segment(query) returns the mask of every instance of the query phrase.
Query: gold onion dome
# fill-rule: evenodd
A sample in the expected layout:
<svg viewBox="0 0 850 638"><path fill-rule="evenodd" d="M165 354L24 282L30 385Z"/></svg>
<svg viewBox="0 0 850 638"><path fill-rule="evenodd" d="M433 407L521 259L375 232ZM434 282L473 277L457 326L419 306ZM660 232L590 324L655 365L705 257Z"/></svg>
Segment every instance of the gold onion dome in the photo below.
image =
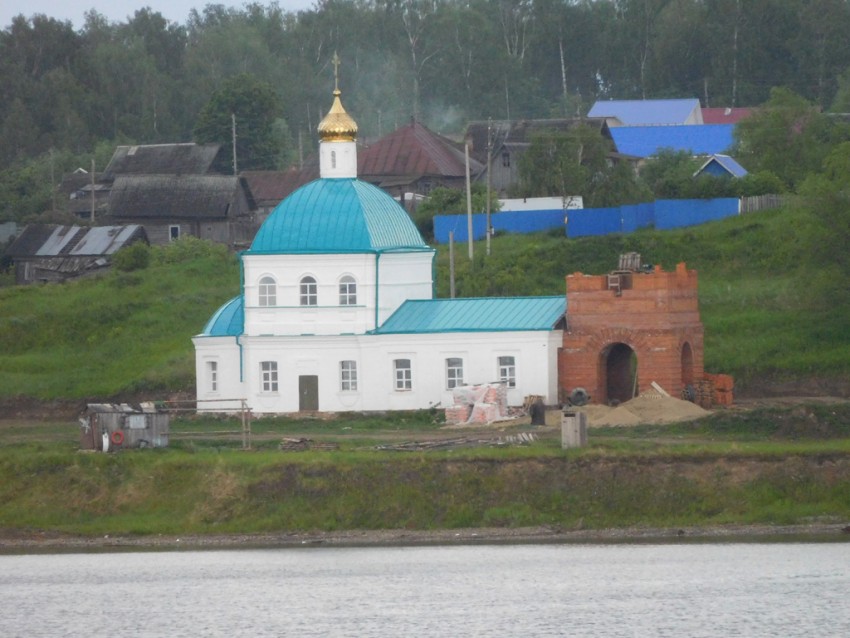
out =
<svg viewBox="0 0 850 638"><path fill-rule="evenodd" d="M357 125L353 118L346 112L341 103L340 97L341 93L338 88L333 91L334 100L330 110L318 125L318 133L321 140L329 142L350 142L355 140L357 133Z"/></svg>

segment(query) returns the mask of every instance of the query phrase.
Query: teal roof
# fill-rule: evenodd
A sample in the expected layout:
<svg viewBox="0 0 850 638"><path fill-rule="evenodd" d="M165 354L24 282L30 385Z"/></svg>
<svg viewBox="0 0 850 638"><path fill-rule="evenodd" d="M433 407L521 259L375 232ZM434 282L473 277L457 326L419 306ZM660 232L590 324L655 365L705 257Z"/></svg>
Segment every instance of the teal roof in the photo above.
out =
<svg viewBox="0 0 850 638"><path fill-rule="evenodd" d="M219 308L206 325L201 336L237 336L242 334L244 329L243 296L239 296L232 299Z"/></svg>
<svg viewBox="0 0 850 638"><path fill-rule="evenodd" d="M399 250L430 250L407 213L392 197L382 190L368 183L355 179L324 179L316 180L296 190L278 205L259 229L248 253L317 253L372 252Z"/></svg>
<svg viewBox="0 0 850 638"><path fill-rule="evenodd" d="M521 331L552 330L566 312L566 297L562 295L547 297L474 298L418 300L408 300L380 327L372 332L375 334L411 333Z"/></svg>

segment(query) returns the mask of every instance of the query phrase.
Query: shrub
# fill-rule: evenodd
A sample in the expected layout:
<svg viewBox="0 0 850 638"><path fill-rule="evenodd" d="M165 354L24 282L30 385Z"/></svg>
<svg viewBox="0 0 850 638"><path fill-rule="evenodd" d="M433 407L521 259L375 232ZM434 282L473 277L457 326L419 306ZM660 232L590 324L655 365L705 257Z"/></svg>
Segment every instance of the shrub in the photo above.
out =
<svg viewBox="0 0 850 638"><path fill-rule="evenodd" d="M150 263L151 255L149 246L145 243L140 241L121 249L114 254L112 258L112 264L118 270L124 272L130 272L147 268Z"/></svg>

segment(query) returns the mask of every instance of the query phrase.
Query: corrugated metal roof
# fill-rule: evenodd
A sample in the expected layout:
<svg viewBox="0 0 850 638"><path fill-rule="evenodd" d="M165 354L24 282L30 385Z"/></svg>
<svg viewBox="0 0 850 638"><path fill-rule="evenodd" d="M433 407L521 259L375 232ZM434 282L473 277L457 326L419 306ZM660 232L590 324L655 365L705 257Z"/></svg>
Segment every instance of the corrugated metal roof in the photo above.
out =
<svg viewBox="0 0 850 638"><path fill-rule="evenodd" d="M566 296L561 296L541 297L471 298L418 300L408 300L380 327L372 332L376 334L411 333L525 331L552 330L566 312Z"/></svg>
<svg viewBox="0 0 850 638"><path fill-rule="evenodd" d="M659 150L667 148L677 151L688 151L695 155L708 155L722 153L734 145L734 125L712 125L652 126L612 127L611 132L618 151L622 153L639 157L648 157L656 154Z"/></svg>
<svg viewBox="0 0 850 638"><path fill-rule="evenodd" d="M699 100L692 98L690 99L630 100L601 100L596 102L588 113L588 117L595 117L616 118L625 126L658 125L683 125L687 123L692 115L697 116L700 123L702 116Z"/></svg>
<svg viewBox="0 0 850 638"><path fill-rule="evenodd" d="M123 226L107 226L91 228L70 251L69 255L111 255L124 246L135 234L140 232L142 226L134 224Z"/></svg>
<svg viewBox="0 0 850 638"><path fill-rule="evenodd" d="M71 226L55 226L49 236L35 252L36 256L52 256L59 255L66 251L71 246L73 246L77 236L84 232L81 227Z"/></svg>
<svg viewBox="0 0 850 638"><path fill-rule="evenodd" d="M747 170L731 157L727 155L719 154L714 154L695 172L694 176L707 171L712 164L718 164L725 172L734 177L743 177L748 174Z"/></svg>
<svg viewBox="0 0 850 638"><path fill-rule="evenodd" d="M243 297L240 295L230 300L220 307L207 323L200 336L236 336L241 335L244 331Z"/></svg>
<svg viewBox="0 0 850 638"><path fill-rule="evenodd" d="M753 108L739 107L726 107L724 108L719 107L715 108L702 108L703 124L736 124L742 119L748 116L753 112Z"/></svg>
<svg viewBox="0 0 850 638"><path fill-rule="evenodd" d="M365 252L396 250L431 250L424 241L406 211L385 192L370 184L356 179L319 179L298 189L277 206L260 228L248 253L310 253Z"/></svg>
<svg viewBox="0 0 850 638"><path fill-rule="evenodd" d="M102 256L112 254L122 247L134 241L147 239L143 228L136 224L120 226L105 226L89 228L74 226L40 225L33 224L27 226L6 253L12 257Z"/></svg>

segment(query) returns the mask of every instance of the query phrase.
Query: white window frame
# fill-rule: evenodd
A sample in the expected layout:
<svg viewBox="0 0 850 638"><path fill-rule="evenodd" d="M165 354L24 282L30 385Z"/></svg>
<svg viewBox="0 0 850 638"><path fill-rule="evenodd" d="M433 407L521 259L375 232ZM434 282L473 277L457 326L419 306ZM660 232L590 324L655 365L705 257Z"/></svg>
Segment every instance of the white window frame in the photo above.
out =
<svg viewBox="0 0 850 638"><path fill-rule="evenodd" d="M498 367L498 377L500 382L505 384L509 388L516 388L516 357L512 355L503 355L498 357L497 361Z"/></svg>
<svg viewBox="0 0 850 638"><path fill-rule="evenodd" d="M306 275L299 280L299 289L300 293L299 300L301 306L317 306L317 287L318 287L316 278L310 275Z"/></svg>
<svg viewBox="0 0 850 638"><path fill-rule="evenodd" d="M260 364L261 386L261 393L277 393L279 388L278 381L278 366L277 361L262 361Z"/></svg>
<svg viewBox="0 0 850 638"><path fill-rule="evenodd" d="M412 382L412 361L408 358L399 358L393 360L394 390L399 392L410 391L413 389Z"/></svg>
<svg viewBox="0 0 850 638"><path fill-rule="evenodd" d="M446 367L446 389L450 390L461 386L465 385L463 376L464 374L464 363L462 357L449 357L445 359Z"/></svg>
<svg viewBox="0 0 850 638"><path fill-rule="evenodd" d="M272 307L277 305L276 293L277 291L277 283L273 276L265 275L259 279L258 286L258 298L259 306L264 307Z"/></svg>
<svg viewBox="0 0 850 638"><path fill-rule="evenodd" d="M352 360L342 360L340 363L340 391L345 392L355 392L358 390L357 367L356 361Z"/></svg>
<svg viewBox="0 0 850 638"><path fill-rule="evenodd" d="M214 393L218 392L218 361L212 360L206 363L207 372L208 390L209 392Z"/></svg>
<svg viewBox="0 0 850 638"><path fill-rule="evenodd" d="M180 239L181 233L181 229L179 224L169 225L169 241L175 241Z"/></svg>
<svg viewBox="0 0 850 638"><path fill-rule="evenodd" d="M339 279L339 306L352 306L357 304L357 284L355 278L349 275L345 275Z"/></svg>

